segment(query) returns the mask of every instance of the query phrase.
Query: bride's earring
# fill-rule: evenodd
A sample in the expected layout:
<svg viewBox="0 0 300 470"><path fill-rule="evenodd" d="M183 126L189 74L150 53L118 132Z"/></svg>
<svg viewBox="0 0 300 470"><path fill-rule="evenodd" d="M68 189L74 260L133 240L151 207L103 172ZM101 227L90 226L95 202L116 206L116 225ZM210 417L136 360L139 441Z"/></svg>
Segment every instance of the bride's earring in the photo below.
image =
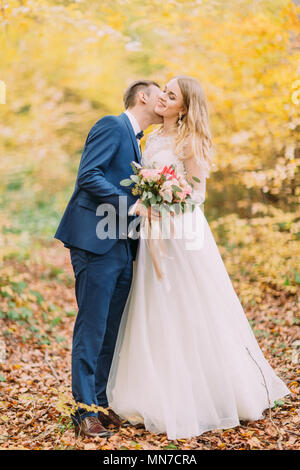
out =
<svg viewBox="0 0 300 470"><path fill-rule="evenodd" d="M181 125L182 121L183 115L184 114L180 113L179 114L178 124Z"/></svg>

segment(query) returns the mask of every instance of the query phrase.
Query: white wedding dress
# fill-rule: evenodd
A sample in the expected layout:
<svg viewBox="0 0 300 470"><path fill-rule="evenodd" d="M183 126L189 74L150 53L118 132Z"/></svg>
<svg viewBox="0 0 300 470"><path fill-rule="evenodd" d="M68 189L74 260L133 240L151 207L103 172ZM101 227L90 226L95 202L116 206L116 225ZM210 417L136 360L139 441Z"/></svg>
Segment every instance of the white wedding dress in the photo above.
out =
<svg viewBox="0 0 300 470"><path fill-rule="evenodd" d="M140 237L130 293L122 317L107 386L107 394L109 405L120 417L134 424L143 423L147 430L154 433L166 433L169 440L197 436L210 430L231 428L239 425L241 420L258 420L263 418L262 412L277 400L291 393L286 385L276 374L264 356L258 344L234 289L203 211L198 206L193 213L198 223L195 246L188 238L171 238L163 240L167 256L158 255L164 277L159 280L154 268L147 238ZM149 167L155 162L160 166L174 164L179 174L185 174L184 164L173 153L173 139L154 132L148 138L142 160L143 166ZM203 202L205 198L206 179L209 175L203 166L203 175L200 189L193 191L193 198ZM178 220L184 218L185 214L173 216ZM191 231L185 230L189 237Z"/></svg>

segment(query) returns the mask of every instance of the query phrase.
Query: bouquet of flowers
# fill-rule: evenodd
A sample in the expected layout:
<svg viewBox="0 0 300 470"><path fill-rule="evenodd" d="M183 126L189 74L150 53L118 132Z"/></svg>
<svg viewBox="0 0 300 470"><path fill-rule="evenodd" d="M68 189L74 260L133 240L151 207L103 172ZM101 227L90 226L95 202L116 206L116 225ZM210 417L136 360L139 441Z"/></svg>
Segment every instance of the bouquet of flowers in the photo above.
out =
<svg viewBox="0 0 300 470"><path fill-rule="evenodd" d="M170 212L174 211L178 214L186 211L189 205L192 211L196 207L191 198L191 195L193 187L192 183L188 183L183 175L177 175L174 165L166 166L162 168L144 168L136 162L131 162L134 173L127 179L120 180L120 185L125 186L129 186L133 185L132 192L133 195L140 195L140 200L146 208L156 205L158 211L162 213L165 209ZM199 178L192 176L195 181L200 182Z"/></svg>

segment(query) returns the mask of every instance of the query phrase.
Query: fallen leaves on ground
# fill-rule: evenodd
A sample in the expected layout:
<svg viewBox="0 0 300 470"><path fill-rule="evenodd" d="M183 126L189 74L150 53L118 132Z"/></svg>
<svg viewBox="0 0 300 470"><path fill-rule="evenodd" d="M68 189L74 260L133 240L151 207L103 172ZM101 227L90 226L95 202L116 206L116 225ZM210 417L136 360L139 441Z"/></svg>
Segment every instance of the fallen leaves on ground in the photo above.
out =
<svg viewBox="0 0 300 470"><path fill-rule="evenodd" d="M286 382L292 393L277 403L270 416L268 409L264 413L264 419L252 422L242 422L237 428L207 432L198 437L170 441L165 434L156 435L145 430L142 425L122 428L109 438L75 438L73 427L68 411L72 399L70 367L72 334L76 310L73 275L67 251L55 242L38 248L28 260L8 259L4 261L4 269L1 279L0 314L0 390L0 449L73 449L98 450L131 449L136 450L181 449L188 450L213 449L217 450L300 449L300 433L299 394L300 368L297 349L300 343L297 303L297 296L268 289L262 293L263 298L259 304L245 306L245 312L265 356L280 377Z"/></svg>

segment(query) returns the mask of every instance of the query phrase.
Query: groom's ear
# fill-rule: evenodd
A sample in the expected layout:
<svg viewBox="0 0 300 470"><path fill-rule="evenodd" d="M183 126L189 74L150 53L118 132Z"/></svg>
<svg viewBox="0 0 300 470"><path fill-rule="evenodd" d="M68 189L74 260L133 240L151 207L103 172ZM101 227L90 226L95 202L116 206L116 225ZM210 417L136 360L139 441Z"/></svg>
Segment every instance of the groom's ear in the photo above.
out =
<svg viewBox="0 0 300 470"><path fill-rule="evenodd" d="M146 104L148 102L148 98L149 98L147 94L146 94L144 90L140 90L138 93L138 97L141 103Z"/></svg>

